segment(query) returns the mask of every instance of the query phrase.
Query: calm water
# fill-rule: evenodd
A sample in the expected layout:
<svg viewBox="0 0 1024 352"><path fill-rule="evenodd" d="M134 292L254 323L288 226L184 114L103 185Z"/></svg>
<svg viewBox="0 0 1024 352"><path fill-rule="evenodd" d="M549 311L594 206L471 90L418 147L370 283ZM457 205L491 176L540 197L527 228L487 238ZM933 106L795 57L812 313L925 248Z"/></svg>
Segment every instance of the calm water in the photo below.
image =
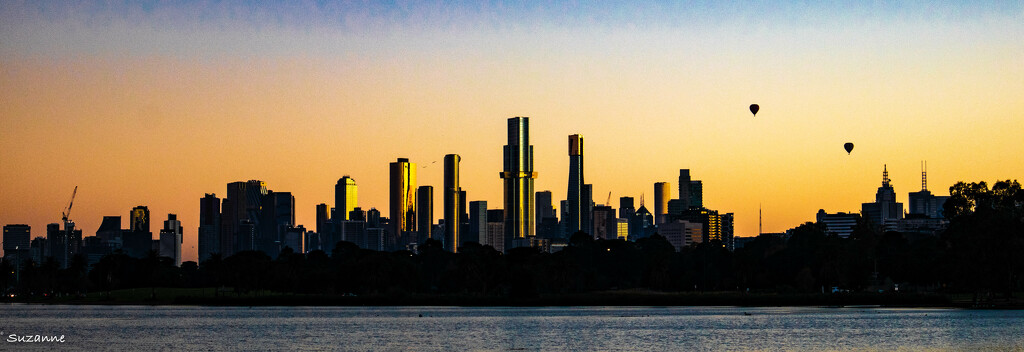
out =
<svg viewBox="0 0 1024 352"><path fill-rule="evenodd" d="M941 309L669 307L552 307L530 308L401 307L252 307L104 306L14 305L0 305L0 350L290 350L492 350L496 351L523 350L846 350L1024 350L1024 311L984 311ZM65 335L65 343L7 343L8 335Z"/></svg>

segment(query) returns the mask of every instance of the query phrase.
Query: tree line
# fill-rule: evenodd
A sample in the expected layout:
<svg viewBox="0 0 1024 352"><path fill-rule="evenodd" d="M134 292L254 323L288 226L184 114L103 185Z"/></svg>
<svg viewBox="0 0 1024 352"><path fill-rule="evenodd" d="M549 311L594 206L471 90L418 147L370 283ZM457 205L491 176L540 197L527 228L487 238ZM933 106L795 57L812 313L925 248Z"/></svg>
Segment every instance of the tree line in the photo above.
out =
<svg viewBox="0 0 1024 352"><path fill-rule="evenodd" d="M717 240L677 250L659 234L632 242L620 240L594 240L583 231L573 235L564 249L552 254L534 248L514 248L503 254L490 247L469 242L456 253L446 252L439 242L429 240L415 253L409 251L381 252L363 249L350 242L339 242L331 252L296 253L287 247L275 260L260 251L245 251L225 258L215 254L203 263L187 262L176 268L171 260L152 253L144 258L134 258L120 252L105 256L89 270L83 257L74 258L67 269L60 269L52 258L42 263L24 262L18 272L13 262L0 262L0 287L6 292L29 297L99 293L128 288L181 287L220 287L218 294L290 294L387 296L423 294L505 297L526 297L630 289L669 291L811 292L892 290L996 295L1010 297L1024 287L1024 193L1017 181L998 181L990 189L985 182L955 184L943 209L950 222L947 230L937 235L920 235L881 231L861 217L849 239L828 235L822 224L806 223L795 228L788 236L763 235L730 253Z"/></svg>

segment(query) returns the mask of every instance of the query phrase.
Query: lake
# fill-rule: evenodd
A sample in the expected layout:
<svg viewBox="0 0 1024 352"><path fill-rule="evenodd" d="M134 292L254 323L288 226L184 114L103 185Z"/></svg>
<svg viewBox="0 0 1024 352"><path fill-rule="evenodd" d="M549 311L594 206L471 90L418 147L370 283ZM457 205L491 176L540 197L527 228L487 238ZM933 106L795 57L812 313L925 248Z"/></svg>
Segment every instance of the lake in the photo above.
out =
<svg viewBox="0 0 1024 352"><path fill-rule="evenodd" d="M731 307L252 307L32 305L0 304L0 350L136 350L157 351L208 350L400 350L415 351L448 350L530 351L549 350L837 350L860 349L883 350L1019 350L1024 349L1024 311L931 309L775 307L761 308ZM12 334L24 338L64 335L64 342L8 342Z"/></svg>

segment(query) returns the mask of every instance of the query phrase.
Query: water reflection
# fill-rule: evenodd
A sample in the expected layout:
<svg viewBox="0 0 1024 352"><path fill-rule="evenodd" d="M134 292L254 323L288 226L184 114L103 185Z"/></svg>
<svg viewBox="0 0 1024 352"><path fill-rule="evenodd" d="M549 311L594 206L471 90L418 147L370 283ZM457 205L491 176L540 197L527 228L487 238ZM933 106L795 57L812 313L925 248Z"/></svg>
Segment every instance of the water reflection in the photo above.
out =
<svg viewBox="0 0 1024 352"><path fill-rule="evenodd" d="M8 334L66 335L66 342L59 346L40 344L12 344L0 340L0 349L33 350L71 349L76 350L352 350L485 350L492 351L587 350L822 350L869 349L874 350L917 349L1024 349L1024 311L981 311L942 309L673 307L498 307L494 308L454 307L212 307L81 306L4 305L0 307L0 327L5 341Z"/></svg>

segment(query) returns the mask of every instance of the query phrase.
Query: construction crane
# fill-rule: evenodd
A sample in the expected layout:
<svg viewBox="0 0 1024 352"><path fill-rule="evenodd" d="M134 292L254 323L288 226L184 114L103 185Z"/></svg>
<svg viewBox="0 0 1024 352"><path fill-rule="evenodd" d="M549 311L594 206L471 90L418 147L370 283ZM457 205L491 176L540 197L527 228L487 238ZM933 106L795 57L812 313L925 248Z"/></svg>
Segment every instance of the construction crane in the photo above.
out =
<svg viewBox="0 0 1024 352"><path fill-rule="evenodd" d="M607 206L611 206L611 192L609 192L609 194L605 204Z"/></svg>
<svg viewBox="0 0 1024 352"><path fill-rule="evenodd" d="M69 219L74 199L77 193L77 186L75 186L74 190L68 205L64 211L62 213L62 219L65 225L67 228L67 224L71 221Z"/></svg>

